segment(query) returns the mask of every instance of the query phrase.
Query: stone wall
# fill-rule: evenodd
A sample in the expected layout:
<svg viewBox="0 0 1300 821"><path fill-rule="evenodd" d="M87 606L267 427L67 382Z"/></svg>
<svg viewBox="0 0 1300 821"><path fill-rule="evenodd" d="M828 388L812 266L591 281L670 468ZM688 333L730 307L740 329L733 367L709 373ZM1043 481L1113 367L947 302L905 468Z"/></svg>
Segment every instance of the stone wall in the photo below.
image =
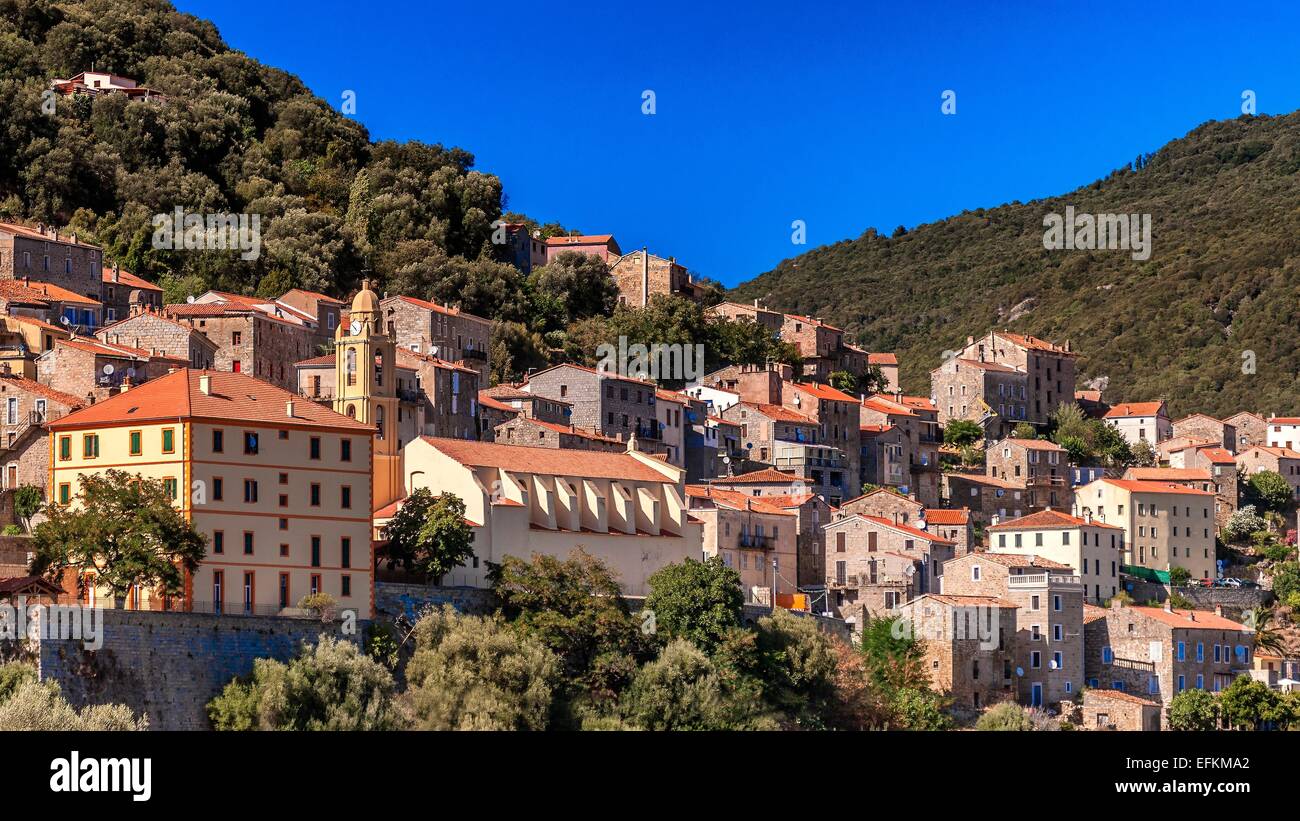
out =
<svg viewBox="0 0 1300 821"><path fill-rule="evenodd" d="M315 620L268 617L215 616L203 614L107 610L102 611L102 646L95 651L85 650L80 641L40 640L37 654L40 679L57 681L70 703L76 706L119 702L148 715L152 730L198 730L210 728L205 706L232 678L250 673L256 658L290 659L304 642L314 643L321 634L331 634L350 640L361 640L366 624L359 621L354 635L342 636L340 622L327 625Z"/></svg>
<svg viewBox="0 0 1300 821"><path fill-rule="evenodd" d="M1210 588L1196 586L1177 589L1178 593L1192 602L1195 610L1213 610L1215 606L1222 606L1224 616L1236 620L1241 620L1243 611L1266 605L1273 599L1273 593L1259 588ZM1161 584L1130 579L1125 582L1125 588L1138 605L1154 600L1162 603L1169 598L1169 589Z"/></svg>
<svg viewBox="0 0 1300 821"><path fill-rule="evenodd" d="M439 587L427 585L391 582L375 582L375 620L392 620L403 614L412 621L425 607L450 604L459 612L472 615L485 615L494 612L499 604L492 590L466 587Z"/></svg>

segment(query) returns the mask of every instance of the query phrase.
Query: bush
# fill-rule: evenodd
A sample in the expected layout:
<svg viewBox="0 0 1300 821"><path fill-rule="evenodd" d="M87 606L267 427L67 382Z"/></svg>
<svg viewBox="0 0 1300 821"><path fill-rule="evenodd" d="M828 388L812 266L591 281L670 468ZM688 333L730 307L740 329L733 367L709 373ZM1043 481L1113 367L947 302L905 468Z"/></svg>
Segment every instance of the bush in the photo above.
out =
<svg viewBox="0 0 1300 821"><path fill-rule="evenodd" d="M1293 592L1300 591L1300 563L1293 561L1288 561L1276 565L1272 571L1272 588L1275 595L1282 600L1288 600Z"/></svg>
<svg viewBox="0 0 1300 821"><path fill-rule="evenodd" d="M1169 602L1171 607L1177 609L1188 610L1195 609L1195 603L1190 599L1175 590L1171 590L1169 597ZM1158 601L1152 606L1159 606Z"/></svg>
<svg viewBox="0 0 1300 821"><path fill-rule="evenodd" d="M1170 728L1174 730L1204 731L1217 729L1219 706L1216 698L1209 692L1199 689L1189 689L1178 693L1171 701L1169 711Z"/></svg>
<svg viewBox="0 0 1300 821"><path fill-rule="evenodd" d="M712 730L777 729L778 721L764 710L760 700L750 697L733 697L714 662L698 648L684 640L674 640L665 647L658 658L642 667L621 700L621 711L626 721L647 730Z"/></svg>
<svg viewBox="0 0 1300 821"><path fill-rule="evenodd" d="M561 660L540 642L520 635L500 619L460 615L450 606L422 615L415 628L416 650L407 668L408 691L399 701L413 728L427 730L546 730L555 692L561 684Z"/></svg>
<svg viewBox="0 0 1300 821"><path fill-rule="evenodd" d="M1189 570L1180 566L1175 566L1170 569L1169 574L1171 586L1178 587L1185 587L1191 579L1191 574Z"/></svg>
<svg viewBox="0 0 1300 821"><path fill-rule="evenodd" d="M1132 597L1126 590L1119 590L1116 594L1105 601L1103 606L1108 608L1117 602L1122 606L1131 606L1135 603Z"/></svg>
<svg viewBox="0 0 1300 821"><path fill-rule="evenodd" d="M37 671L32 665L20 662L10 662L0 665L0 703L5 700L19 687L26 682L37 680Z"/></svg>
<svg viewBox="0 0 1300 821"><path fill-rule="evenodd" d="M4 526L0 533L6 536L19 536L24 534L24 530L21 526L14 524L10 524Z"/></svg>
<svg viewBox="0 0 1300 821"><path fill-rule="evenodd" d="M324 592L304 595L297 603L299 609L307 611L313 616L324 622L333 621L336 613L337 603L333 596Z"/></svg>
<svg viewBox="0 0 1300 821"><path fill-rule="evenodd" d="M1230 542L1240 542L1251 537L1255 532L1267 530L1267 522L1258 514L1255 505L1244 505L1230 516L1222 531L1224 540Z"/></svg>
<svg viewBox="0 0 1300 821"><path fill-rule="evenodd" d="M0 731L140 731L148 729L148 719L143 716L137 718L128 707L121 705L101 705L86 707L78 710L69 705L61 695L58 685L53 682L40 683L33 678L25 678L0 705Z"/></svg>
<svg viewBox="0 0 1300 821"><path fill-rule="evenodd" d="M646 609L654 614L656 628L671 638L685 639L706 652L712 652L727 631L741 624L741 614L744 601L739 574L725 564L718 555L701 562L690 559L663 567L650 576L647 583L650 589L645 605Z"/></svg>
<svg viewBox="0 0 1300 821"><path fill-rule="evenodd" d="M234 680L208 704L208 712L214 728L220 730L380 730L398 728L399 721L392 707L394 684L392 676L381 664L364 655L355 644L322 635L314 646L305 646L288 665L273 659L256 659L252 675Z"/></svg>
<svg viewBox="0 0 1300 821"><path fill-rule="evenodd" d="M1034 724L1026 710L1013 702L1000 703L986 710L976 722L975 729L982 731L1030 731L1034 729Z"/></svg>

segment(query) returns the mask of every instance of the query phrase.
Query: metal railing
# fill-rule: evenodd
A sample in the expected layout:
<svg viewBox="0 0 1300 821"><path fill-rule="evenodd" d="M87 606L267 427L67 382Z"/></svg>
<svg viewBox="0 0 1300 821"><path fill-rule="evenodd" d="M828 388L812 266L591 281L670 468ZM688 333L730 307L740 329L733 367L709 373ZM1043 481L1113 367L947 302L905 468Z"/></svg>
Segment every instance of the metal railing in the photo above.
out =
<svg viewBox="0 0 1300 821"><path fill-rule="evenodd" d="M1081 584L1080 576L1068 574L1037 573L1033 574L1008 575L1008 587L1046 586L1051 585L1077 585Z"/></svg>
<svg viewBox="0 0 1300 821"><path fill-rule="evenodd" d="M775 547L775 537L768 535L761 535L763 536L742 533L739 539L739 546L742 548L748 548L770 550Z"/></svg>

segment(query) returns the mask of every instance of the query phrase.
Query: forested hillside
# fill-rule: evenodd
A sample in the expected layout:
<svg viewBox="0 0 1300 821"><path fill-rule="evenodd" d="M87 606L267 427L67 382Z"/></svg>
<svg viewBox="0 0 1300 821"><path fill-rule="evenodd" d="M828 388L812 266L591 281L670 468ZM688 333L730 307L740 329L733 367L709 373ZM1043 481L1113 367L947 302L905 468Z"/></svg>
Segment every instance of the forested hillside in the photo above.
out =
<svg viewBox="0 0 1300 821"><path fill-rule="evenodd" d="M970 211L887 238L871 229L859 237L809 251L736 288L734 299L764 298L777 309L820 316L855 333L867 349L898 351L907 390L929 395L928 371L939 364L942 352L992 328L1008 327L1074 345L1084 378L1109 377L1109 401L1167 398L1175 415L1197 410L1224 414L1243 409L1298 413L1300 402L1300 114L1208 123L1102 179L1059 197ZM1127 251L1048 251L1043 248L1044 215L1063 212L1069 204L1079 213L1151 213L1154 251L1147 261L1135 261ZM1253 352L1255 373L1243 373L1244 355Z"/></svg>

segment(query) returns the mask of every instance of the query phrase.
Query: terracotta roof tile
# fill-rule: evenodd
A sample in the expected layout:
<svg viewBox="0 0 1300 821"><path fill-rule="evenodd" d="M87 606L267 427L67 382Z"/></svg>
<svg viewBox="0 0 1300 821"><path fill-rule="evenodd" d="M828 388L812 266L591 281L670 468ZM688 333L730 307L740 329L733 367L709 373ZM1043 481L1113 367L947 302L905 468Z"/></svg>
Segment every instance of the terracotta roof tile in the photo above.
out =
<svg viewBox="0 0 1300 821"><path fill-rule="evenodd" d="M478 467L490 467L511 471L551 475L672 483L668 475L625 453L612 453L571 449L554 449L431 437L420 438L455 461L467 466Z"/></svg>
<svg viewBox="0 0 1300 821"><path fill-rule="evenodd" d="M994 525L987 529L992 530L1014 530L1037 529L1071 528L1087 526L1119 530L1123 528L1107 524L1095 519L1089 523L1082 518L1054 510L1044 510Z"/></svg>
<svg viewBox="0 0 1300 821"><path fill-rule="evenodd" d="M736 510L748 510L769 515L792 516L798 515L787 510L781 505L776 504L770 498L756 497L736 491L710 487L710 485L686 485L686 494L692 498L713 500L714 504Z"/></svg>
<svg viewBox="0 0 1300 821"><path fill-rule="evenodd" d="M154 291L162 293L161 287L125 270L118 268L116 281L114 277L114 272L112 268L105 265L102 269L102 283L113 285L125 285L131 288Z"/></svg>
<svg viewBox="0 0 1300 821"><path fill-rule="evenodd" d="M80 408L86 404L85 399L57 390L33 380L14 374L0 374L0 379L16 388L60 403L73 408Z"/></svg>
<svg viewBox="0 0 1300 821"><path fill-rule="evenodd" d="M758 470L730 477L719 477L711 481L715 484L767 484L776 483L791 484L804 481L796 474L784 473L771 468L764 468Z"/></svg>
<svg viewBox="0 0 1300 821"><path fill-rule="evenodd" d="M981 561L987 560L1011 568L1041 568L1047 570L1074 570L1071 566L1057 562L1032 554L1004 553L993 551L985 551L969 555L977 555Z"/></svg>
<svg viewBox="0 0 1300 821"><path fill-rule="evenodd" d="M937 525L967 525L970 520L970 510L966 508L959 509L925 508L923 512L924 519L928 524Z"/></svg>
<svg viewBox="0 0 1300 821"><path fill-rule="evenodd" d="M1216 494L1209 491L1203 491L1187 486L1158 481L1144 481L1103 478L1099 481L1133 492L1146 493L1161 493L1212 496Z"/></svg>
<svg viewBox="0 0 1300 821"><path fill-rule="evenodd" d="M1163 411L1164 402L1150 402L1121 403L1113 406L1105 413L1104 418L1111 419L1117 418L1155 416Z"/></svg>

